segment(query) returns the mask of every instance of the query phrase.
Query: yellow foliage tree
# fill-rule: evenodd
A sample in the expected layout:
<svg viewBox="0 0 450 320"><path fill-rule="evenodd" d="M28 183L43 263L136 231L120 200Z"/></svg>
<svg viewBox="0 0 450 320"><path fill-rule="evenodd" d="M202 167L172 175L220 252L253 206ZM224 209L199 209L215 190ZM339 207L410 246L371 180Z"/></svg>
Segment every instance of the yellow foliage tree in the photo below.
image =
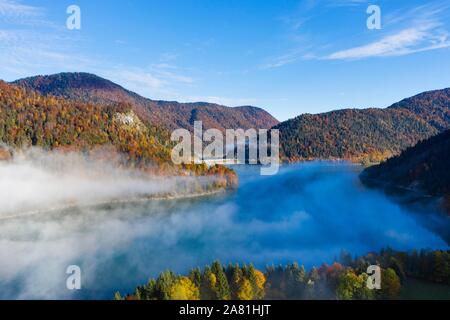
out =
<svg viewBox="0 0 450 320"><path fill-rule="evenodd" d="M257 288L256 298L261 299L264 297L265 293L265 285L266 279L263 273L259 270L255 270L254 274L255 276L255 281Z"/></svg>
<svg viewBox="0 0 450 320"><path fill-rule="evenodd" d="M211 273L210 278L210 283L212 288L214 288L216 286L217 280L216 275L213 273Z"/></svg>
<svg viewBox="0 0 450 320"><path fill-rule="evenodd" d="M261 271L257 270L255 270L256 284L259 289L264 289L264 287L266 280L264 275Z"/></svg>
<svg viewBox="0 0 450 320"><path fill-rule="evenodd" d="M237 295L239 300L251 300L254 298L253 293L253 289L251 284L249 280L248 279L244 279L240 288Z"/></svg>
<svg viewBox="0 0 450 320"><path fill-rule="evenodd" d="M199 288L195 286L195 285L189 278L185 277L180 277L180 278L176 280L174 284L172 286L170 292L170 299L173 300L199 300L200 298Z"/></svg>

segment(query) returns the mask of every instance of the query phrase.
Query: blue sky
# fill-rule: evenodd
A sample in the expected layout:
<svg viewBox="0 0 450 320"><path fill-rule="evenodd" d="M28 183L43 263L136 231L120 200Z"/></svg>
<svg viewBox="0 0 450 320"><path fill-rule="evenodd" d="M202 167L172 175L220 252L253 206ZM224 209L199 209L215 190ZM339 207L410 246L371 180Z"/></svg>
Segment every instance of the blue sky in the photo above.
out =
<svg viewBox="0 0 450 320"><path fill-rule="evenodd" d="M96 0L55 1L51 0L0 0L0 78L9 81L26 76L72 71L92 72L116 82L149 98L184 101L210 101L232 106L241 105L255 105L265 108L281 121L305 113L315 113L341 108L385 107L403 98L428 90L450 87L450 1L423 1L307 0L303 1L277 0L258 1L250 0L138 0L118 1ZM382 30L369 30L366 25L368 6L375 4L381 8ZM67 7L74 4L81 8L81 30L70 30L66 28Z"/></svg>

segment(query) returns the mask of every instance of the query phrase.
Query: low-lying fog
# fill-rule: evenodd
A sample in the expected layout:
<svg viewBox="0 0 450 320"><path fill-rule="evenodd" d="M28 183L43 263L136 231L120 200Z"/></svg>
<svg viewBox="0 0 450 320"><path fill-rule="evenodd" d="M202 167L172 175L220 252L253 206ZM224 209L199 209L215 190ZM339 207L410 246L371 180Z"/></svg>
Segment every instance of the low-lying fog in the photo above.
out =
<svg viewBox="0 0 450 320"><path fill-rule="evenodd" d="M100 150L93 155L87 155L70 152L54 152L48 153L36 148L15 155L12 161L0 162L0 219L20 215L38 214L42 211L55 210L62 207L73 206L86 206L115 200L117 201L135 198L163 195L170 193L178 194L184 192L183 187L196 183L203 184L210 182L214 178L170 177L152 177L137 170L127 169L120 166L120 155L114 153L109 150L104 152Z"/></svg>
<svg viewBox="0 0 450 320"><path fill-rule="evenodd" d="M18 160L8 163L0 163L0 186L1 212L6 212L0 224L0 298L112 298L115 291L132 292L135 287L168 268L180 273L218 258L223 262L252 262L261 269L267 264L297 261L308 267L331 261L344 249L354 254L362 254L388 246L397 249L430 248L448 248L446 242L437 234L425 227L419 215L397 205L383 194L363 187L358 180L358 167L344 164L314 163L283 167L277 176L259 176L259 168L243 166L237 168L240 178L240 187L234 193L195 200L155 201L74 208L13 218L5 218L13 212L27 211L36 207L51 207L60 201L74 201L78 203L92 203L99 199L161 191L171 187L174 182L152 183L127 172L118 173L110 168L102 167L106 174L87 175L81 175L78 166L84 160L70 158L75 164L67 165L68 159L38 155L36 160ZM74 292L66 289L66 268L70 265L80 265L82 274L82 290ZM432 215L441 224L448 223L448 218Z"/></svg>

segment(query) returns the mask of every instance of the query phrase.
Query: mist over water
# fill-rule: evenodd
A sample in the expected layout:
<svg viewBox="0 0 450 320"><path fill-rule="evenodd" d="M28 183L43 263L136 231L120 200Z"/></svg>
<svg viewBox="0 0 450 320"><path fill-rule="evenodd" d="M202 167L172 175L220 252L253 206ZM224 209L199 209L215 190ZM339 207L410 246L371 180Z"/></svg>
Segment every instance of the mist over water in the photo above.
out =
<svg viewBox="0 0 450 320"><path fill-rule="evenodd" d="M38 215L53 210L69 207L84 207L100 203L160 196L165 194L180 195L196 187L212 183L215 177L170 176L158 177L141 171L123 167L120 163L120 154L110 150L98 149L93 156L76 152L47 152L37 148L31 148L24 151L18 152L11 161L0 162L0 220L17 216Z"/></svg>
<svg viewBox="0 0 450 320"><path fill-rule="evenodd" d="M233 193L194 200L158 201L74 209L0 221L0 298L112 298L115 291L133 292L135 287L169 268L182 274L190 269L220 259L222 263L235 262L251 262L261 269L266 265L297 261L307 267L333 261L342 249L359 255L389 246L399 250L409 250L414 248L447 249L449 245L426 224L419 214L400 206L380 192L368 189L359 182L358 175L361 167L340 163L308 163L282 167L277 176L260 176L257 166L237 166L241 186ZM80 266L82 271L82 290L75 292L66 290L66 267L74 264ZM426 216L431 217L440 224L449 224L448 218L428 212Z"/></svg>

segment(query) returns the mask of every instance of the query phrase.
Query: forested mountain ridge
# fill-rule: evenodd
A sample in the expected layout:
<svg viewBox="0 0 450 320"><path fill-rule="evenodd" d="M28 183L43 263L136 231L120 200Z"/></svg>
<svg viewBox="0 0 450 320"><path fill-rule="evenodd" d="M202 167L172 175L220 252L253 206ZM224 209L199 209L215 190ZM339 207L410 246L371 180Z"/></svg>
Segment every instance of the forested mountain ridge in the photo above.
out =
<svg viewBox="0 0 450 320"><path fill-rule="evenodd" d="M404 110L395 110L367 109L363 110L353 109L346 109L316 115L306 114L282 123L275 127L280 130L281 155L291 161L318 159L343 159L356 161L367 160L371 162L377 162L385 159L397 153L421 139L426 138L438 133L437 129L408 111Z"/></svg>
<svg viewBox="0 0 450 320"><path fill-rule="evenodd" d="M0 146L5 145L13 150L24 149L33 146L40 147L45 150L79 151L89 153L97 147L108 147L123 156L122 165L135 168L150 173L164 175L177 175L181 174L217 176L219 181L215 187L231 187L237 183L237 178L233 171L222 166L208 167L204 165L189 164L181 166L174 166L171 160L171 152L173 145L168 131L157 126L148 125L137 115L129 104L121 103L108 105L79 102L53 96L44 96L35 91L0 81ZM8 159L11 153L6 149L1 147L2 158Z"/></svg>
<svg viewBox="0 0 450 320"><path fill-rule="evenodd" d="M196 103L181 103L173 101L158 101L145 98L110 81L89 73L61 73L53 75L31 77L14 81L14 84L37 91L43 95L54 95L70 100L100 104L125 103L130 105L136 113L145 121L165 127L170 130L181 128L192 129L194 121L201 120L205 129L216 128L220 130L240 128L244 129L255 128L269 129L279 122L263 109L251 106L229 107L211 103L200 102Z"/></svg>
<svg viewBox="0 0 450 320"><path fill-rule="evenodd" d="M412 112L428 122L431 125L441 131L449 128L450 118L450 88L446 88L447 89L429 91L421 93L415 96L405 99L390 106L389 109L404 109Z"/></svg>
<svg viewBox="0 0 450 320"><path fill-rule="evenodd" d="M111 143L132 157L136 155L144 162L148 161L156 163L170 161L169 133L157 127L141 126L131 129L126 125L117 120L117 115L124 114L134 117L129 105L124 104L106 105L101 105L90 103L75 102L52 96L43 96L36 92L0 81L0 141L13 148L25 148L31 146L38 146L48 150L60 147L71 147L77 149L87 149L96 145Z"/></svg>
<svg viewBox="0 0 450 320"><path fill-rule="evenodd" d="M241 107L231 108L209 103L184 103L149 100L110 81L92 74L82 73L61 73L56 75L31 77L13 82L23 87L37 91L44 95L55 95L72 101L105 105L127 105L146 123L162 125L168 129L185 128L192 130L193 121L202 120L205 129L216 128L223 130L230 128L274 128L280 130L280 153L283 160L292 161L319 159L341 159L368 163L379 162L398 154L403 150L450 127L450 88L426 92L403 100L385 109L343 109L320 114L304 114L290 120L280 123L262 109L251 107Z"/></svg>
<svg viewBox="0 0 450 320"><path fill-rule="evenodd" d="M450 88L422 93L411 98L405 99L385 109L346 109L317 114L305 114L281 123L274 127L280 130L281 155L285 160L294 161L316 159L343 159L355 161L379 162L399 153L406 148L413 145L419 141L430 137L445 129L450 128Z"/></svg>
<svg viewBox="0 0 450 320"><path fill-rule="evenodd" d="M383 187L398 187L415 190L434 196L444 196L450 213L450 171L448 165L450 157L450 130L447 130L442 133L420 142L416 145L407 149L397 156L390 159L378 165L365 169L361 175L361 179L369 184L381 185Z"/></svg>

